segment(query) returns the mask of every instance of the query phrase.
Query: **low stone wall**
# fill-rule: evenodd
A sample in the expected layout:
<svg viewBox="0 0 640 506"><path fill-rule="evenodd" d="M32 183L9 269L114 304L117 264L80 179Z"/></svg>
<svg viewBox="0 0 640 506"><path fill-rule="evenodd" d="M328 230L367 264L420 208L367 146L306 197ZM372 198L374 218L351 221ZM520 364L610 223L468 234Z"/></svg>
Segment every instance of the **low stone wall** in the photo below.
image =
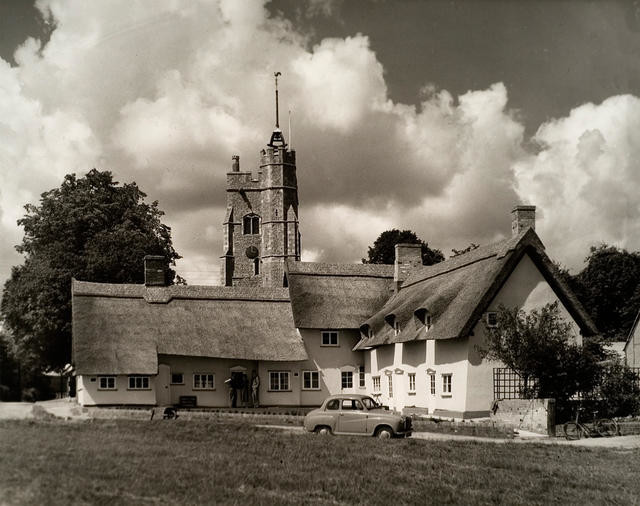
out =
<svg viewBox="0 0 640 506"><path fill-rule="evenodd" d="M510 399L496 401L490 415L491 420L497 421L508 424L512 424L515 428L546 435L555 436L555 399Z"/></svg>
<svg viewBox="0 0 640 506"><path fill-rule="evenodd" d="M413 416L413 428L414 432L428 432L452 434L470 436L488 437L492 438L509 439L514 437L514 428L512 424L488 420L479 420L459 421L443 420L432 418L422 418L418 416Z"/></svg>

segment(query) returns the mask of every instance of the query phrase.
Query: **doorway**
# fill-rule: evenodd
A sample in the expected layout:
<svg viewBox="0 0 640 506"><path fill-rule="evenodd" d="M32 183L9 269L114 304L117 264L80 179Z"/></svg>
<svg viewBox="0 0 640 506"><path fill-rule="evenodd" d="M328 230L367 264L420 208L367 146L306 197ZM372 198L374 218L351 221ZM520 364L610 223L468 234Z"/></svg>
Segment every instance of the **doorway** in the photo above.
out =
<svg viewBox="0 0 640 506"><path fill-rule="evenodd" d="M159 406L166 406L171 405L170 374L170 366L165 364L158 364L158 374L156 378L156 404Z"/></svg>

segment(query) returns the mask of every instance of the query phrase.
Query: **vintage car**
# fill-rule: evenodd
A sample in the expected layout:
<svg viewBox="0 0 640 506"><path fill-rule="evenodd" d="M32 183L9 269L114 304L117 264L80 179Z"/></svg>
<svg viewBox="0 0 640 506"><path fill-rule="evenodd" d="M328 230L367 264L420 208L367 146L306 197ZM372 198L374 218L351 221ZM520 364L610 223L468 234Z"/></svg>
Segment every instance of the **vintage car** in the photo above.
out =
<svg viewBox="0 0 640 506"><path fill-rule="evenodd" d="M380 406L373 398L366 395L354 394L340 394L328 397L319 408L313 410L306 415L304 421L304 427L307 431L322 434L371 435L381 438L389 438L395 436L410 436L412 431L412 422L411 417L401 415Z"/></svg>

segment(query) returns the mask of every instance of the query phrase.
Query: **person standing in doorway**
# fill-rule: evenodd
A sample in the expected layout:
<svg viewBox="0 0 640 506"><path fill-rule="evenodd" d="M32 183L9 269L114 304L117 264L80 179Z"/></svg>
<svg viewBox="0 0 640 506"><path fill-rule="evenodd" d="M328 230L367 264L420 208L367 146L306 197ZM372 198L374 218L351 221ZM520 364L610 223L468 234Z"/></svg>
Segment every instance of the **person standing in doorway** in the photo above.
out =
<svg viewBox="0 0 640 506"><path fill-rule="evenodd" d="M259 407L258 401L259 401L258 397L259 393L260 380L255 370L253 370L252 373L251 386L252 404L254 408Z"/></svg>

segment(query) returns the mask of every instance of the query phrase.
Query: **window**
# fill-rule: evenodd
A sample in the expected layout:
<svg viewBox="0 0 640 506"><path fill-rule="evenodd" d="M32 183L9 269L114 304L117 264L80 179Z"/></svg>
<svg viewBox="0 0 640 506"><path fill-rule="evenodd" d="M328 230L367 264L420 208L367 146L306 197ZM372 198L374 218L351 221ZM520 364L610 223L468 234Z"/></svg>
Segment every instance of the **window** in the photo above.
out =
<svg viewBox="0 0 640 506"><path fill-rule="evenodd" d="M303 371L303 383L302 390L320 390L319 383L319 371Z"/></svg>
<svg viewBox="0 0 640 506"><path fill-rule="evenodd" d="M436 393L436 378L435 374L431 374L429 375L430 379L430 391L431 395L435 395Z"/></svg>
<svg viewBox="0 0 640 506"><path fill-rule="evenodd" d="M374 392L380 392L381 389L381 385L380 376L374 376L376 377L372 377L373 383L373 388Z"/></svg>
<svg viewBox="0 0 640 506"><path fill-rule="evenodd" d="M361 388L365 388L365 368L364 366L360 366L359 369L359 387Z"/></svg>
<svg viewBox="0 0 640 506"><path fill-rule="evenodd" d="M327 403L326 409L329 410L338 410L339 408L339 399L333 399Z"/></svg>
<svg viewBox="0 0 640 506"><path fill-rule="evenodd" d="M260 260L259 258L255 258L253 261L254 265L254 275L259 275L260 273Z"/></svg>
<svg viewBox="0 0 640 506"><path fill-rule="evenodd" d="M425 330L427 331L431 328L432 324L432 319L431 315L426 315L425 320Z"/></svg>
<svg viewBox="0 0 640 506"><path fill-rule="evenodd" d="M171 376L171 384L174 384L179 385L184 384L184 377L183 373L172 373Z"/></svg>
<svg viewBox="0 0 640 506"><path fill-rule="evenodd" d="M128 380L129 384L128 385L128 389L133 390L145 390L149 389L149 377L145 376L129 376Z"/></svg>
<svg viewBox="0 0 640 506"><path fill-rule="evenodd" d="M410 373L408 374L409 388L409 392L411 393L415 393L416 389L416 374L414 373Z"/></svg>
<svg viewBox="0 0 640 506"><path fill-rule="evenodd" d="M260 220L259 216L255 215L246 215L243 219L243 233L246 235L255 235L260 233Z"/></svg>
<svg viewBox="0 0 640 506"><path fill-rule="evenodd" d="M269 391L290 391L290 371L269 371Z"/></svg>
<svg viewBox="0 0 640 506"><path fill-rule="evenodd" d="M363 410L363 406L361 402L357 400L353 399L346 399L342 400L342 410Z"/></svg>
<svg viewBox="0 0 640 506"><path fill-rule="evenodd" d="M442 389L442 394L445 396L450 396L452 392L452 374L443 374L442 377L443 382Z"/></svg>
<svg viewBox="0 0 640 506"><path fill-rule="evenodd" d="M393 398L393 376L389 375L388 378L388 386L389 398Z"/></svg>
<svg viewBox="0 0 640 506"><path fill-rule="evenodd" d="M393 324L394 336L398 336L400 333L400 328L398 323L397 320L394 320Z"/></svg>
<svg viewBox="0 0 640 506"><path fill-rule="evenodd" d="M98 389L101 390L116 390L116 377L114 376L100 376L99 379L99 384Z"/></svg>
<svg viewBox="0 0 640 506"><path fill-rule="evenodd" d="M342 382L341 380L342 385L342 389L348 389L353 388L353 372L351 371L343 371L341 374Z"/></svg>
<svg viewBox="0 0 640 506"><path fill-rule="evenodd" d="M486 315L486 322L488 327L493 328L498 327L497 314L496 312L488 312Z"/></svg>
<svg viewBox="0 0 640 506"><path fill-rule="evenodd" d="M338 346L338 331L321 331L321 346Z"/></svg>
<svg viewBox="0 0 640 506"><path fill-rule="evenodd" d="M215 388L215 383L214 374L210 373L194 373L193 376L193 390L203 390L207 389L211 390Z"/></svg>

